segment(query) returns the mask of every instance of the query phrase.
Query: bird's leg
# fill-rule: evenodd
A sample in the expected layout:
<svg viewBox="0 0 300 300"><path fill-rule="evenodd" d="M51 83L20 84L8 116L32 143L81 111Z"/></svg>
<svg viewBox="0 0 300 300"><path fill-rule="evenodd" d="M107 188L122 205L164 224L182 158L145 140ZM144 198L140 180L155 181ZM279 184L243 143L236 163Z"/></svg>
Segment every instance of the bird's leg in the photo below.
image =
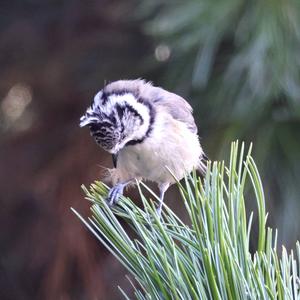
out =
<svg viewBox="0 0 300 300"><path fill-rule="evenodd" d="M157 213L160 217L162 209L162 208L164 197L164 195L167 189L169 188L170 184L168 183L161 183L163 184L159 184L160 197L159 198L159 205L157 209L156 210Z"/></svg>
<svg viewBox="0 0 300 300"><path fill-rule="evenodd" d="M123 195L124 188L131 182L134 180L132 179L116 184L114 187L113 186L110 190L106 199L107 204L110 206L112 206L118 203L119 199L119 197Z"/></svg>

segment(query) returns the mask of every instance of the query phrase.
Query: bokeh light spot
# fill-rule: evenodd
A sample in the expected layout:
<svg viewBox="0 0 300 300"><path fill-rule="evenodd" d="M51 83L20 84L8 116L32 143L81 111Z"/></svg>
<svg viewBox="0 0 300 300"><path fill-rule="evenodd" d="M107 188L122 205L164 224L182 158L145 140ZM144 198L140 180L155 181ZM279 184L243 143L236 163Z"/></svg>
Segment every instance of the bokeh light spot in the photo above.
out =
<svg viewBox="0 0 300 300"><path fill-rule="evenodd" d="M155 52L154 54L157 61L162 61L160 62L167 61L170 57L171 51L169 46L164 44L160 44L155 48Z"/></svg>
<svg viewBox="0 0 300 300"><path fill-rule="evenodd" d="M6 123L10 124L13 123L19 119L23 114L26 108L30 103L32 100L32 92L31 88L27 85L18 83L13 86L8 92L4 99L2 100L1 105L1 110L4 116Z"/></svg>

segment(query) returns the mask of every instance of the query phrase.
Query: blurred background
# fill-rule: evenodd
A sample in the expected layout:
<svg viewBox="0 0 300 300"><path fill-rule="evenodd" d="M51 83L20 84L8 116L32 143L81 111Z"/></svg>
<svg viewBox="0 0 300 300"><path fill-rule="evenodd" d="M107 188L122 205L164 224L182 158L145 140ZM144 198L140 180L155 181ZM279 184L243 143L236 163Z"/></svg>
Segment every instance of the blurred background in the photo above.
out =
<svg viewBox="0 0 300 300"><path fill-rule="evenodd" d="M71 212L70 207L74 207L85 216L89 216L89 206L79 186L101 178L101 166L112 167L111 158L95 145L87 130L78 128L79 119L95 94L107 82L119 79L143 77L186 98L193 106L204 149L211 159L228 160L230 142L238 138L254 144L254 157L261 173L265 189L269 224L279 229L279 244L284 243L290 250L300 236L300 36L300 2L296 0L249 1L237 0L188 0L184 1L146 0L53 1L13 0L0 2L0 189L1 200L0 219L1 226L0 245L0 299L121 299L117 284L126 290L129 285L123 268L91 235ZM168 204L176 203L179 194L174 187L167 195Z"/></svg>

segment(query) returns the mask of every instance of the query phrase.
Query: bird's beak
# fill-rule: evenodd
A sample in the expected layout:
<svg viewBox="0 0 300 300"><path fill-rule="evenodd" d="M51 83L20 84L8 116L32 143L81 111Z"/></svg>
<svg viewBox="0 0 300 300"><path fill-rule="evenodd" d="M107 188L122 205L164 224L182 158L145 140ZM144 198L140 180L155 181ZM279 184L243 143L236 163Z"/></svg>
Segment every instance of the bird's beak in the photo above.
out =
<svg viewBox="0 0 300 300"><path fill-rule="evenodd" d="M112 159L114 168L118 167L117 166L118 152L114 154L112 154Z"/></svg>

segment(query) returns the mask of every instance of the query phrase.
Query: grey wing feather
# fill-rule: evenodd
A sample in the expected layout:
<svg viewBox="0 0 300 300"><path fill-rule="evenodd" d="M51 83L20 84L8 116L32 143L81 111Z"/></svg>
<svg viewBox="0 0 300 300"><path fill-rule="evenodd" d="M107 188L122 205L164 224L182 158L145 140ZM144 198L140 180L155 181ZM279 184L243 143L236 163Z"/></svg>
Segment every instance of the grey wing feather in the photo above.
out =
<svg viewBox="0 0 300 300"><path fill-rule="evenodd" d="M156 99L157 104L162 106L170 113L173 118L179 121L184 122L191 131L192 132L196 134L198 131L194 118L192 114L192 108L186 100L179 96L173 93L167 91L160 88L156 88L159 90Z"/></svg>

